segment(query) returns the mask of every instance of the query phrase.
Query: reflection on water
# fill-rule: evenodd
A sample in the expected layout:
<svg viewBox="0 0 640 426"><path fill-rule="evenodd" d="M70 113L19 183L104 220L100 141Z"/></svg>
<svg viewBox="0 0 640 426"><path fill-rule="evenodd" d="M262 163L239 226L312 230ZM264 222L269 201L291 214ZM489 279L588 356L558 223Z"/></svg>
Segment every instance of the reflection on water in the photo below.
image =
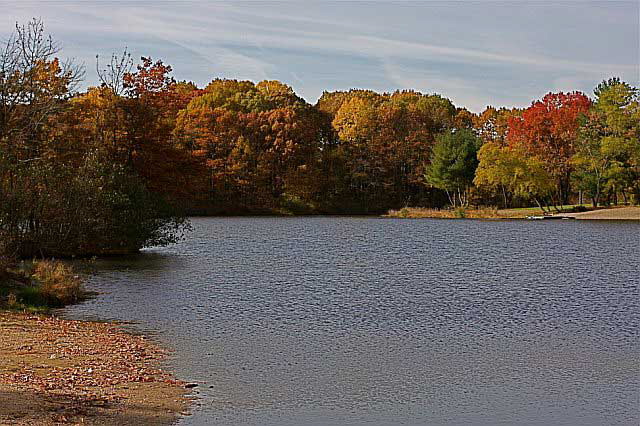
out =
<svg viewBox="0 0 640 426"><path fill-rule="evenodd" d="M639 424L640 387L640 224L632 223L569 221L556 222L437 220L386 220L370 218L201 218L193 220L195 230L185 242L165 249L152 250L133 258L100 260L89 287L105 294L67 311L68 316L132 321L138 330L152 333L176 351L170 365L181 378L207 382L200 388L201 406L182 424L261 425L457 425L461 424L584 425Z"/></svg>

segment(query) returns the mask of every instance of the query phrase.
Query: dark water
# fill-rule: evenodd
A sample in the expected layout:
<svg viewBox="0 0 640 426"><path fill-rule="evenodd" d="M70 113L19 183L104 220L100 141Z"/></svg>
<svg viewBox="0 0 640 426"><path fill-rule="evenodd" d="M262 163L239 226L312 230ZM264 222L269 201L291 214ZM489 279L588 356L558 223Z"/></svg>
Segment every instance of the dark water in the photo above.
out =
<svg viewBox="0 0 640 426"><path fill-rule="evenodd" d="M133 259L100 261L89 286L106 294L68 310L68 316L131 321L136 329L153 333L176 352L169 364L182 379L207 382L199 387L201 399L192 416L181 420L184 425L500 425L636 425L640 423L640 223L565 221L392 220L368 218L195 218L194 231L185 242L165 249L150 250Z"/></svg>

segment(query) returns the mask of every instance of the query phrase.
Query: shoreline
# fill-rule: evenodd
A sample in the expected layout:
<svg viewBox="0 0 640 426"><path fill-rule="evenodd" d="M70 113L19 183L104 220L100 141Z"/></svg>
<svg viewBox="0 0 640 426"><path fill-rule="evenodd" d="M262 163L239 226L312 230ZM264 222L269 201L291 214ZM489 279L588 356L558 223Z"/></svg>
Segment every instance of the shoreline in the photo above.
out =
<svg viewBox="0 0 640 426"><path fill-rule="evenodd" d="M184 382L176 379L172 374L161 369L160 362L167 357L167 351L142 336L131 334L117 324L62 319L52 316L0 311L0 425L55 425L60 423L105 425L169 425L175 423L181 415L187 415L191 402Z"/></svg>
<svg viewBox="0 0 640 426"><path fill-rule="evenodd" d="M558 216L580 220L640 220L640 207L615 207L617 208L600 209L584 212L558 214Z"/></svg>
<svg viewBox="0 0 640 426"><path fill-rule="evenodd" d="M424 219L428 218L449 219L490 219L495 220L506 219L511 220L518 219L526 219L531 216L548 216L552 218L568 218L580 220L640 220L640 207L632 206L616 206L618 207L600 208L577 212L569 210L560 213L546 214L538 208L491 209L489 208L473 208L453 210L442 209L414 208L409 207L398 210L392 210L381 217L385 218L404 219Z"/></svg>

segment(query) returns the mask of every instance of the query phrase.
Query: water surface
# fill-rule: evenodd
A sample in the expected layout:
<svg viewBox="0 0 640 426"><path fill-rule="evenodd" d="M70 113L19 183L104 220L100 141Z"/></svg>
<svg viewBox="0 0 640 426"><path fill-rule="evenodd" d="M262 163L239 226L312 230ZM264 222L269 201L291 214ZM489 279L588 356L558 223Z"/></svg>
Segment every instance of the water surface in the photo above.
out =
<svg viewBox="0 0 640 426"><path fill-rule="evenodd" d="M134 258L99 260L88 286L104 295L67 310L68 316L131 321L135 329L152 333L175 352L169 364L180 378L207 383L199 386L200 404L182 425L497 425L636 425L640 423L640 223L630 222L424 220L313 217L309 218L194 218L194 230L185 242L166 248L149 250Z"/></svg>

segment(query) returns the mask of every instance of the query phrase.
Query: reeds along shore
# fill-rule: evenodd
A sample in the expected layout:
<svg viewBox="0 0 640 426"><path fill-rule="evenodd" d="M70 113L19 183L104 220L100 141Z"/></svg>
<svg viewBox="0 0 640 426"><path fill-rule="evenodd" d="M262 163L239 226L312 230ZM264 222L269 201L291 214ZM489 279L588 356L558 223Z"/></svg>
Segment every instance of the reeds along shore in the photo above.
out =
<svg viewBox="0 0 640 426"><path fill-rule="evenodd" d="M425 218L445 218L449 219L458 218L485 219L524 219L531 216L537 216L549 213L537 208L526 208L512 209L478 208L438 209L416 208L407 207L399 210L391 210L383 217L396 218L406 218L410 219ZM640 207L630 206L620 206L612 208L592 209L585 211L587 208L582 205L579 206L574 205L563 207L554 214L577 219L592 220L640 220Z"/></svg>

